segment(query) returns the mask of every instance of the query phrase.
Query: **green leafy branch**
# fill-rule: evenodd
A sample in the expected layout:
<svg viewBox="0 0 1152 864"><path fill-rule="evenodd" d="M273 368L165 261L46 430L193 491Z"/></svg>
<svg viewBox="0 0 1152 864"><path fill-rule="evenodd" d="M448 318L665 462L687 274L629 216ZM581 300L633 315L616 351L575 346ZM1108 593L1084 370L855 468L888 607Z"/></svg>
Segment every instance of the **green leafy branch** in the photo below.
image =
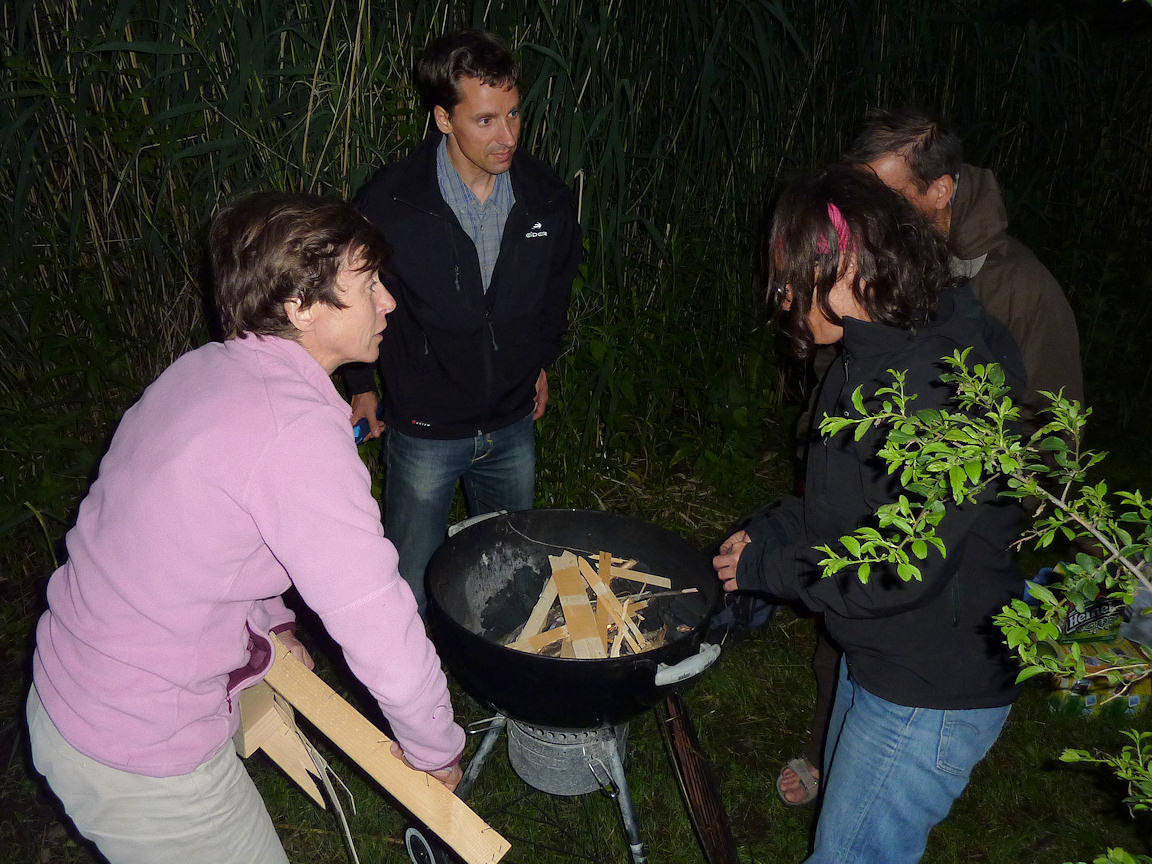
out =
<svg viewBox="0 0 1152 864"><path fill-rule="evenodd" d="M1083 448L1083 432L1091 411L1057 393L1043 392L1051 404L1040 412L1044 422L1026 438L1015 430L1021 415L998 364L967 365L969 349L942 359L948 369L941 379L954 385L957 396L947 408L912 410L916 396L905 393L906 373L890 369L894 384L878 389L867 404L859 387L851 399L858 417L823 417L819 431L828 437L851 429L857 442L879 426L889 430L878 453L906 493L876 511L877 522L838 538L840 549L820 545L824 577L855 566L858 578L866 583L877 563L892 564L903 581L923 578L914 558L924 562L932 547L943 557L947 550L936 532L950 505L973 503L995 485L995 494L1019 499L1031 512L1031 521L1016 545L1046 549L1059 538L1078 551L1061 565L1062 576L1046 586L1027 582L1036 606L1016 598L993 618L1021 663L1020 681L1045 673L1077 680L1101 677L1118 696L1152 672L1146 652L1135 657L1098 651L1099 665L1088 671L1079 643L1059 644L1069 618L1099 600L1112 599L1130 606L1139 588L1152 589L1152 503L1138 491L1111 491L1105 482L1089 482L1087 473L1107 456ZM1065 750L1062 760L1108 766L1129 785L1127 803L1133 812L1152 810L1152 733L1130 733L1133 743L1116 756L1093 756L1082 750ZM1092 864L1152 864L1152 859L1111 848Z"/></svg>
<svg viewBox="0 0 1152 864"><path fill-rule="evenodd" d="M829 437L851 429L857 442L879 426L889 430L879 452L890 476L897 475L905 494L877 510L877 526L865 525L839 538L840 551L828 545L815 547L826 556L820 564L826 577L853 566L864 584L877 563L893 564L902 581L924 578L913 558L923 562L933 547L942 557L948 553L937 532L949 506L973 502L989 492L1020 500L1031 512L1030 524L1016 544L1044 550L1059 538L1079 550L1061 566L1062 575L1049 585L1027 584L1036 606L1017 598L992 617L1022 664L1018 682L1040 674L1106 681L1116 697L1152 673L1152 663L1145 652L1133 657L1115 652L1096 652L1101 665L1088 670L1079 644L1060 645L1070 615L1081 613L1094 601L1112 599L1131 605L1139 589L1152 589L1152 502L1137 491L1109 492L1106 482L1090 483L1087 474L1107 456L1083 448L1084 426L1092 412L1058 393L1042 393L1051 404L1040 412L1045 421L1025 439L1016 429L1020 415L999 364L968 365L967 349L941 359L949 369L941 378L956 387L955 401L945 409L912 410L917 396L904 393L905 372L890 370L894 385L878 389L867 404L860 387L851 396L857 417L823 417L819 431ZM1129 811L1152 811L1152 733L1129 732L1132 743L1115 756L1093 756L1085 750L1065 750L1061 760L1108 766L1129 786ZM1092 864L1152 864L1152 858L1110 848Z"/></svg>
<svg viewBox="0 0 1152 864"><path fill-rule="evenodd" d="M964 365L968 350L944 361L964 372L959 384L957 410L910 410L916 396L905 393L906 373L890 369L894 383L875 392L879 407L867 412L861 387L851 397L859 418L824 416L819 431L829 437L851 428L858 442L875 427L891 427L878 454L887 464L889 475L899 472L899 485L918 500L914 505L906 494L877 509L878 528L863 526L838 539L849 554L839 554L826 545L815 547L827 556L821 563L824 577L854 565L862 582L867 582L873 564L884 562L896 565L898 576L905 581L922 579L921 571L908 554L923 562L933 547L943 558L947 548L935 530L945 516L947 502L958 504L974 501L1002 473L1018 469L1023 457L1019 437L1010 430L1020 414L1010 401L1002 370L995 364L977 365L970 373ZM989 404L982 416L971 413L978 395L985 394Z"/></svg>
<svg viewBox="0 0 1152 864"><path fill-rule="evenodd" d="M824 417L819 430L828 437L851 429L857 442L877 426L889 428L879 454L906 493L877 509L877 526L865 525L838 539L842 550L820 545L824 577L853 566L864 583L877 563L892 564L903 581L923 578L913 558L924 561L932 547L943 557L947 549L936 532L949 506L974 502L996 483L1000 495L1021 499L1033 509L1031 525L1017 543L1046 549L1059 536L1083 549L1063 566L1064 576L1050 587L1029 583L1030 593L1040 601L1039 610L1020 599L1012 602L995 619L1022 663L1021 680L1043 673L1106 678L1114 685L1130 684L1152 672L1147 659L1117 658L1103 669L1087 672L1077 645L1062 653L1055 648L1069 614L1108 596L1130 603L1138 586L1152 587L1142 567L1152 556L1152 504L1139 491L1110 494L1105 482L1087 483L1087 473L1107 455L1083 449L1081 442L1089 411L1059 394L1044 393L1052 404L1042 412L1047 420L1026 439L1015 428L1020 416L1001 368L993 363L967 366L969 348L942 359L948 370L941 378L956 388L956 399L944 409L912 410L916 396L905 393L906 373L892 369L893 385L878 389L867 406L860 387L851 396L857 417Z"/></svg>

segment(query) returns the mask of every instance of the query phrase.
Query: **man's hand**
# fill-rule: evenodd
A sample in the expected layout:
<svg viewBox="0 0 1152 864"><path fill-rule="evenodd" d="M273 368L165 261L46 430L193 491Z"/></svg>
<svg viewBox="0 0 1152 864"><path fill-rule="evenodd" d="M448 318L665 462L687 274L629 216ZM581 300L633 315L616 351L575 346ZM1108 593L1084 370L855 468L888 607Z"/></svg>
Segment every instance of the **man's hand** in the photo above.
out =
<svg viewBox="0 0 1152 864"><path fill-rule="evenodd" d="M729 537L721 546L718 555L713 558L713 565L722 584L724 591L729 592L738 590L737 578L738 563L743 550L751 541L747 532L742 530Z"/></svg>
<svg viewBox="0 0 1152 864"><path fill-rule="evenodd" d="M454 791L462 778L462 770L458 762L450 766L440 769L425 772L446 787L450 792ZM390 746L390 752L411 768L413 767L406 759L402 749L397 742L393 741Z"/></svg>
<svg viewBox="0 0 1152 864"><path fill-rule="evenodd" d="M360 419L367 419L369 424L369 432L365 439L374 439L380 437L386 429L386 424L377 417L378 399L375 392L370 391L353 395L351 402L352 413L350 419L351 426L355 426Z"/></svg>
<svg viewBox="0 0 1152 864"><path fill-rule="evenodd" d="M309 653L305 647L298 639L292 631L288 630L284 630L276 634L279 640L294 658L300 661L306 668L310 670L314 669L315 664Z"/></svg>
<svg viewBox="0 0 1152 864"><path fill-rule="evenodd" d="M545 370L541 369L535 385L534 411L532 416L534 421L539 419L544 415L549 397L548 377Z"/></svg>

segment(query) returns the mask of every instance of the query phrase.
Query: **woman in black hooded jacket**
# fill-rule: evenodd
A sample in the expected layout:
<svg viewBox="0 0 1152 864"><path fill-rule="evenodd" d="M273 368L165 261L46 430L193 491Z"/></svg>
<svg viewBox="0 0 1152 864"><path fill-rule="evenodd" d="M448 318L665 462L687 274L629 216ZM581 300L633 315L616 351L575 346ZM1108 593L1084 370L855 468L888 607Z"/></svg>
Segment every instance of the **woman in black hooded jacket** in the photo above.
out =
<svg viewBox="0 0 1152 864"><path fill-rule="evenodd" d="M901 490L878 455L886 432L875 427L859 441L849 434L823 439L809 449L803 499L786 499L725 541L714 563L725 590L752 589L797 602L824 614L827 628L844 652L823 764L824 793L811 862L915 862L922 855L930 829L946 816L973 768L997 738L1016 694L1014 665L990 619L1023 585L1008 549L1018 532L1019 507L996 499L993 487L974 504L950 507L937 531L948 551L919 562L923 580L903 582L892 569L875 564L867 584L859 582L854 567L822 579L818 547L873 521L877 507L895 500ZM1010 381L1021 381L1020 357L1010 336L949 273L947 245L903 199L866 172L839 167L792 185L778 201L768 242L770 289L783 314L794 353L803 360L817 345L840 343L841 355L822 383L815 416L852 416L851 394L862 385L866 409L878 406L871 394L893 382L889 370L907 370L904 392L915 395L914 409L945 407L955 395L939 378L945 370L940 358L970 347L969 363L1000 362Z"/></svg>

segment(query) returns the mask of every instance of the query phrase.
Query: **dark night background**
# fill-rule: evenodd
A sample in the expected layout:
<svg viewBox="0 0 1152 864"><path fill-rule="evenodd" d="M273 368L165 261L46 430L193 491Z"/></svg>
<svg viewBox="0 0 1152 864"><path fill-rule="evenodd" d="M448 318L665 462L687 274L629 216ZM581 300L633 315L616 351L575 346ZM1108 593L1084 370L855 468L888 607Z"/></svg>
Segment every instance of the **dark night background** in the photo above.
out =
<svg viewBox="0 0 1152 864"><path fill-rule="evenodd" d="M1032 247L1065 288L1078 319L1094 446L1112 451L1107 475L1115 486L1152 490L1146 435L1152 384L1147 357L1152 326L1152 169L1152 6L1145 0L830 0L674 0L658 3L597 0L323 3L318 0L100 2L11 0L1 9L0 108L0 443L0 726L7 766L0 788L0 861L91 861L65 833L26 770L20 726L34 622L63 537L121 413L167 363L210 337L202 305L204 228L219 203L247 190L274 188L353 194L377 165L404 153L421 137L425 120L407 76L416 53L445 27L481 25L507 36L523 57L526 122L521 144L553 164L580 197L587 257L574 291L569 346L553 374L553 401L540 429L538 504L615 509L643 516L707 544L738 516L791 487L790 435L798 398L797 375L780 358L759 285L759 237L767 200L781 180L836 159L870 107L922 107L950 119L964 140L966 161L993 169L1004 190L1012 233ZM767 811L771 777L806 723L804 621L781 625L802 646L790 657L780 633L763 637L696 691L698 725L728 780L729 808L747 860L799 860L810 815ZM1123 788L1075 775L1042 779L1062 733L1022 707L1013 762L993 770L1006 784L956 815L925 861L1061 860L1094 854L1113 841L1147 853L1148 822L1132 822L1117 803ZM699 860L669 785L650 792L656 860ZM797 668L791 710L743 704L748 675L764 678L764 666ZM771 713L783 728L744 753L728 747L719 725ZM305 831L288 845L299 860L340 860L338 837L312 847ZM1049 816L1052 799L1088 785L1098 796ZM997 834L1028 836L1017 846L991 846ZM273 816L309 820L331 832L326 815ZM636 761L648 759L641 728Z"/></svg>

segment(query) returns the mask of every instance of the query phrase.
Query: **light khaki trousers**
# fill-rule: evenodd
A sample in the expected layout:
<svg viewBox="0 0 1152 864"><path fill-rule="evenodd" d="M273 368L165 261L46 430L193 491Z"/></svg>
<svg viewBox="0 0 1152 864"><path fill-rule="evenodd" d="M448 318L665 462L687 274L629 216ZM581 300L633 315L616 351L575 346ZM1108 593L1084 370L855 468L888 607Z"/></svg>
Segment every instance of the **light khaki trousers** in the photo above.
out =
<svg viewBox="0 0 1152 864"><path fill-rule="evenodd" d="M33 686L29 694L26 711L33 759L36 769L43 774L80 833L94 843L111 864L287 864L287 859L263 801L229 740L217 755L188 774L159 778L129 773L100 764L77 751L58 733Z"/></svg>

